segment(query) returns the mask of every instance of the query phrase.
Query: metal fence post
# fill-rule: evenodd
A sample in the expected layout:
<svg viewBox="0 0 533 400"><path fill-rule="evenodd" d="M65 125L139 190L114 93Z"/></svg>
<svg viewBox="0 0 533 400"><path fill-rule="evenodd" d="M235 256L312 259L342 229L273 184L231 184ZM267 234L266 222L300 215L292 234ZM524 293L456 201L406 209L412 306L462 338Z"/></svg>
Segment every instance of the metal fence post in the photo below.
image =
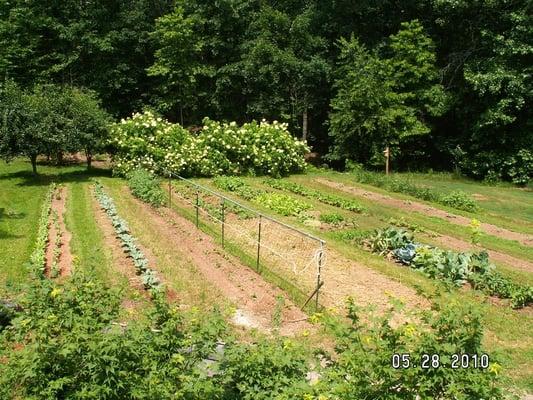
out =
<svg viewBox="0 0 533 400"><path fill-rule="evenodd" d="M224 249L225 241L225 200L226 199L222 198L221 207L221 218L222 242L222 246Z"/></svg>
<svg viewBox="0 0 533 400"><path fill-rule="evenodd" d="M321 271L323 258L324 244L325 243L321 242L320 247L318 258L318 262L317 283L316 295L315 304L315 311L318 311L319 303L319 292L321 285L322 287L321 278Z"/></svg>
<svg viewBox="0 0 533 400"><path fill-rule="evenodd" d="M172 190L171 183L172 175L170 171L169 173L168 184L169 198L168 203L168 207L171 208L172 204Z"/></svg>
<svg viewBox="0 0 533 400"><path fill-rule="evenodd" d="M257 271L259 271L260 259L260 255L261 237L262 219L262 215L259 215L258 235L257 253L256 264Z"/></svg>
<svg viewBox="0 0 533 400"><path fill-rule="evenodd" d="M196 207L195 205L196 211L196 226L198 229L199 225L199 192L197 189L196 194Z"/></svg>

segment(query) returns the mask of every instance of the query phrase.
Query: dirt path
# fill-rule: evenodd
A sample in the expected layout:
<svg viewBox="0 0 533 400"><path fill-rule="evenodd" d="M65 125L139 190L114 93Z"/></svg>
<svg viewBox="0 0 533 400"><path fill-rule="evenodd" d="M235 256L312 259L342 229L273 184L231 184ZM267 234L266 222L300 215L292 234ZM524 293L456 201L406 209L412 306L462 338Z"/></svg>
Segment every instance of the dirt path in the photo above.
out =
<svg viewBox="0 0 533 400"><path fill-rule="evenodd" d="M45 275L51 277L51 271L54 260L54 253L58 236L59 236L59 256L57 260L57 272L60 277L64 277L71 274L73 257L70 248L71 234L66 227L64 216L66 209L66 201L68 192L64 186L59 186L53 195L51 205L51 210L49 222L49 236L45 256L46 263L45 270ZM53 214L57 214L57 227L53 220Z"/></svg>
<svg viewBox="0 0 533 400"><path fill-rule="evenodd" d="M449 213L443 210L421 203L414 201L407 201L380 194L326 179L316 177L315 181L326 186L352 194L365 197L370 200L383 204L405 210L417 212L430 216L444 219L453 224L465 226L469 226L471 220L463 216ZM484 233L504 239L517 241L523 245L528 246L533 246L533 236L522 233L516 232L487 223L481 223L481 228Z"/></svg>
<svg viewBox="0 0 533 400"><path fill-rule="evenodd" d="M202 274L203 278L219 290L222 295L234 303L238 308L233 319L234 324L257 328L269 332L273 327L274 314L279 310L281 319L279 330L282 335L291 336L306 329L310 330L314 327L305 320L307 316L295 305L288 299L286 293L266 281L258 274L243 264L237 259L222 251L212 237L197 229L194 224L177 213L165 208L156 210L139 200L134 199L139 211L139 217L148 221L156 228L160 235L164 237L173 244L174 249L178 249L182 255L182 261L191 264ZM283 306L278 300L283 298Z"/></svg>

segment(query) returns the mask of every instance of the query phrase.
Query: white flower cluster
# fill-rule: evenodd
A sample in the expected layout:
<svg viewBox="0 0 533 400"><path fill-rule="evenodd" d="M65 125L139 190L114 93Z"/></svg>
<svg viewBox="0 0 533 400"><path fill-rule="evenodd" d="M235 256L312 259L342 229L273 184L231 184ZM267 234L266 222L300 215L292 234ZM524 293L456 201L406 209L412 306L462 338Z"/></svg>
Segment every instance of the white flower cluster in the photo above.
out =
<svg viewBox="0 0 533 400"><path fill-rule="evenodd" d="M222 123L205 119L203 128L197 136L190 133L178 124L173 124L160 118L149 112L135 114L130 118L113 125L111 143L116 148L115 163L115 173L124 174L135 168L142 167L155 173L164 174L170 172L193 176L212 176L226 174L253 174L278 176L292 172L301 171L304 167L304 154L310 150L305 143L297 140L290 135L287 124L277 122L269 123L264 120L260 123L252 122L239 126L234 122Z"/></svg>

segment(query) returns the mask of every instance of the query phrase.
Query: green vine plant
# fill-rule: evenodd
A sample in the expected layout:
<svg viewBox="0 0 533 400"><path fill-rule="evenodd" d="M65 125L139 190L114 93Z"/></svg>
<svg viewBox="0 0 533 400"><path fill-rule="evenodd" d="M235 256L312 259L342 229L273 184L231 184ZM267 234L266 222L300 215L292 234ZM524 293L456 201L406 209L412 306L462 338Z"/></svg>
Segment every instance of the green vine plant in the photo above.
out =
<svg viewBox="0 0 533 400"><path fill-rule="evenodd" d="M94 192L96 197L101 207L106 213L110 219L115 230L116 236L121 242L121 245L125 253L132 258L137 274L140 275L145 289L149 291L154 296L162 290L162 285L158 277L156 272L148 267L148 261L143 253L136 244L136 238L131 235L130 230L125 220L119 216L112 198L106 194L101 183L95 181Z"/></svg>
<svg viewBox="0 0 533 400"><path fill-rule="evenodd" d="M30 257L30 268L38 277L44 278L44 275L46 263L45 255L49 237L49 218L50 216L52 199L57 187L55 183L51 183L46 193L44 202L43 203L39 220L37 237L34 249Z"/></svg>

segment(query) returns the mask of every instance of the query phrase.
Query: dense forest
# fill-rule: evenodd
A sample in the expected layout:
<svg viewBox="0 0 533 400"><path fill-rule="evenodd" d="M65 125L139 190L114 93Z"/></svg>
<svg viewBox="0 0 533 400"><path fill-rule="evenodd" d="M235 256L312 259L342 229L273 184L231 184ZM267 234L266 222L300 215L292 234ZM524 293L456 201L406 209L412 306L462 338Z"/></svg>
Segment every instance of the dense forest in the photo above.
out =
<svg viewBox="0 0 533 400"><path fill-rule="evenodd" d="M57 87L69 87L58 113L70 107L79 120L105 121L108 117L88 110L84 116L77 111L96 108L99 103L115 120L148 108L186 127L199 126L204 118L242 123L263 119L287 122L292 135L302 138L331 165L343 167L346 159L372 167L382 166L384 147L390 146L394 169L459 169L465 174L482 179L506 179L525 184L533 174L532 84L533 38L532 3L527 0L337 0L329 1L307 0L144 0L72 1L0 0L0 79L4 88L0 92L0 99L5 105L12 86L32 94L30 103L48 104L50 99L62 98ZM6 107L0 106L4 128L10 123ZM92 121L92 133L84 141L100 136ZM73 94L78 96L78 106L67 105ZM7 135L0 147L9 147ZM78 141L78 148L91 147Z"/></svg>

